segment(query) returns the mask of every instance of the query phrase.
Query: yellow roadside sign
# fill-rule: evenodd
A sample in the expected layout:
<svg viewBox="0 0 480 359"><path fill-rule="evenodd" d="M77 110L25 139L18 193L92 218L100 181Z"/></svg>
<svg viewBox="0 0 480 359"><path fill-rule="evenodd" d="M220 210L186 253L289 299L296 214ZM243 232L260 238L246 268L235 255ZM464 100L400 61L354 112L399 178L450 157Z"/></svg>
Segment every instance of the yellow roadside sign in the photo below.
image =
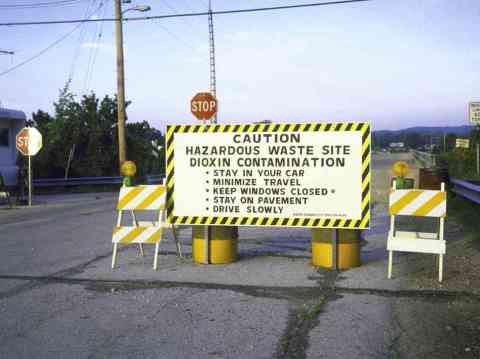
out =
<svg viewBox="0 0 480 359"><path fill-rule="evenodd" d="M456 141L456 147L459 148L469 148L469 139L465 139L457 138Z"/></svg>

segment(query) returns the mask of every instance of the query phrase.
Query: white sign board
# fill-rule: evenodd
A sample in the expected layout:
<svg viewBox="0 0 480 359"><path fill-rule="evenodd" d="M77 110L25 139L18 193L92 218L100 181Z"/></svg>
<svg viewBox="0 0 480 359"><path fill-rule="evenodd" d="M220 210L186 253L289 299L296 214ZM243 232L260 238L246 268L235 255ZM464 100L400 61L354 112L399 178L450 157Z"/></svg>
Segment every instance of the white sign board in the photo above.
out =
<svg viewBox="0 0 480 359"><path fill-rule="evenodd" d="M336 124L312 123L308 124L277 124L169 126L167 132L167 205L168 219L171 223L184 224L295 226L338 228L367 228L369 224L370 138L370 125L363 123L342 123Z"/></svg>
<svg viewBox="0 0 480 359"><path fill-rule="evenodd" d="M470 143L469 139L465 139L457 138L456 141L456 147L459 148L469 148L469 143Z"/></svg>
<svg viewBox="0 0 480 359"><path fill-rule="evenodd" d="M469 105L469 121L474 124L479 125L480 125L480 102L470 102Z"/></svg>

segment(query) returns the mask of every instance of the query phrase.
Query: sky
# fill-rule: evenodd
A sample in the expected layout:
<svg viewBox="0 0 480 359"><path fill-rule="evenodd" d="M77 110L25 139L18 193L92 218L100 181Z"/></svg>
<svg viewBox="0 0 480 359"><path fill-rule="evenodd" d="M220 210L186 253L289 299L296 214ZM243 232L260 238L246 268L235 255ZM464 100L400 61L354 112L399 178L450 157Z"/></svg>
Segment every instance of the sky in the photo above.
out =
<svg viewBox="0 0 480 359"><path fill-rule="evenodd" d="M366 121L371 123L373 130L398 129L416 126L455 126L468 124L466 110L469 101L480 100L480 0L374 0L358 3L244 14L218 15L214 17L217 72L218 123L248 123L265 120L276 122ZM38 109L53 113L53 102L57 100L59 91L71 76L71 90L78 98L92 91L101 97L116 94L116 82L114 22L82 24L67 24L0 28L0 50L15 51L15 55L0 55L0 73L36 54L77 26L75 32L32 62L0 77L0 100L3 106L25 111L28 117ZM166 124L194 124L198 122L190 112L190 100L195 93L209 90L208 17L197 17L128 22L124 24L126 99L133 102L126 111L130 122L145 121L164 132ZM77 0L69 6L22 9L0 8L0 22L114 17L113 0ZM150 13L127 12L125 17L207 11L208 0L132 0L132 4L123 4L124 10L136 5L151 5ZM313 0L212 0L213 10L223 10L317 2ZM54 0L2 0L0 5L29 4Z"/></svg>

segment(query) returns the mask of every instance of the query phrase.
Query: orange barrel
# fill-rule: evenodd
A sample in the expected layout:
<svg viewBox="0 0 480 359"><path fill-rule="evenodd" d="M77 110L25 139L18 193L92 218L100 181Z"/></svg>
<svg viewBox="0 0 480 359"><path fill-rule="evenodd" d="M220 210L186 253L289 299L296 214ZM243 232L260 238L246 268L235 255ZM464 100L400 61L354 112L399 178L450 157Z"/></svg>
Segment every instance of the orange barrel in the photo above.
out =
<svg viewBox="0 0 480 359"><path fill-rule="evenodd" d="M357 267L361 265L360 252L360 247L361 231L359 230L339 229L337 239L337 269L348 269L353 267ZM333 229L312 229L312 265L317 267L332 268L332 247Z"/></svg>
<svg viewBox="0 0 480 359"><path fill-rule="evenodd" d="M211 264L228 264L236 261L238 252L238 227L234 226L210 226L210 239L209 262ZM193 262L202 264L205 263L205 243L204 236L205 226L192 226L192 252Z"/></svg>

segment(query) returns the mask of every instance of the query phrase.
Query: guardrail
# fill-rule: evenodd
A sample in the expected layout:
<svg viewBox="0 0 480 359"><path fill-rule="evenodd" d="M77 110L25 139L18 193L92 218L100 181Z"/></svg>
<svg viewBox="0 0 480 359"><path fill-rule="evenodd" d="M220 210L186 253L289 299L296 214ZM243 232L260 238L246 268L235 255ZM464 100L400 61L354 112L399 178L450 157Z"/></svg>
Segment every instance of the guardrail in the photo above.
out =
<svg viewBox="0 0 480 359"><path fill-rule="evenodd" d="M415 159L419 162L425 167L429 167L434 166L435 162L435 158L433 154L416 150L413 150L413 155Z"/></svg>
<svg viewBox="0 0 480 359"><path fill-rule="evenodd" d="M145 176L145 180L146 184L162 184L165 177L165 175L164 174L160 174L158 175L147 175Z"/></svg>
<svg viewBox="0 0 480 359"><path fill-rule="evenodd" d="M476 184L463 180L454 178L450 178L450 183L453 184L451 191L466 198L467 199L476 203L480 205L480 185Z"/></svg>
<svg viewBox="0 0 480 359"><path fill-rule="evenodd" d="M50 187L73 186L96 185L118 185L122 184L123 177L119 176L109 176L111 177L104 176L106 177L88 177L60 178L41 179L37 179L33 180L33 187ZM163 182L164 175L160 174L161 175L147 175L139 180L142 182L148 184L159 184Z"/></svg>

